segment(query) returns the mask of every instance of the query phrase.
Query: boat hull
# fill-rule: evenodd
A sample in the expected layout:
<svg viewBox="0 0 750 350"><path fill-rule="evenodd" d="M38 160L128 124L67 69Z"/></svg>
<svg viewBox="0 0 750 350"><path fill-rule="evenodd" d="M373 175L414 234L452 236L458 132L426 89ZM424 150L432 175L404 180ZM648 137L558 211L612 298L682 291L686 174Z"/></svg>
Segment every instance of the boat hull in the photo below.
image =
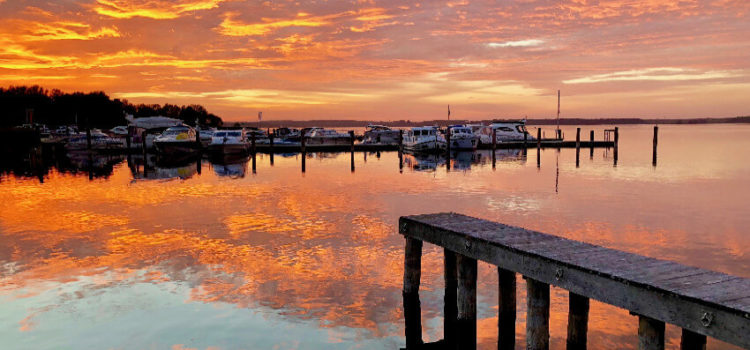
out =
<svg viewBox="0 0 750 350"><path fill-rule="evenodd" d="M451 138L450 145L451 149L456 150L472 150L476 149L477 145L477 138Z"/></svg>
<svg viewBox="0 0 750 350"><path fill-rule="evenodd" d="M413 143L408 143L404 144L404 150L415 153L425 153L442 152L446 150L446 142L441 140L426 141Z"/></svg>

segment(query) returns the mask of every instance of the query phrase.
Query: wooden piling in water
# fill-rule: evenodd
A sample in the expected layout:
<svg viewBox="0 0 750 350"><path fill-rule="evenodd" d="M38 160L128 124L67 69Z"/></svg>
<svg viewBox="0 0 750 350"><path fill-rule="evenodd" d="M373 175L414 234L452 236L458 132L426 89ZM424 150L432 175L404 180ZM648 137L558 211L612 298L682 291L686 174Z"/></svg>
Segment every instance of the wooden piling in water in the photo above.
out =
<svg viewBox="0 0 750 350"><path fill-rule="evenodd" d="M448 155L448 160L450 160L451 146L451 133L450 135L451 128L449 125L446 130L446 148Z"/></svg>
<svg viewBox="0 0 750 350"><path fill-rule="evenodd" d="M549 317L550 295L550 285L530 278L526 278L527 290L527 319L526 326L527 350L549 350Z"/></svg>
<svg viewBox="0 0 750 350"><path fill-rule="evenodd" d="M515 272L498 267L498 279L499 283L498 304L499 308L498 313L498 350L511 350L515 349L515 334L517 290L516 289L516 276Z"/></svg>
<svg viewBox="0 0 750 350"><path fill-rule="evenodd" d="M680 348L682 350L706 350L706 346L707 340L706 336L684 329L682 330Z"/></svg>
<svg viewBox="0 0 750 350"><path fill-rule="evenodd" d="M304 134L304 132L301 132L300 139L301 152L304 154L306 151L306 137Z"/></svg>
<svg viewBox="0 0 750 350"><path fill-rule="evenodd" d="M86 131L87 149L88 150L90 151L92 148L91 130L87 127Z"/></svg>
<svg viewBox="0 0 750 350"><path fill-rule="evenodd" d="M347 133L349 133L350 139L350 150L353 154L354 150L354 144L355 138L354 131L351 130Z"/></svg>
<svg viewBox="0 0 750 350"><path fill-rule="evenodd" d="M657 165L657 155L658 135L658 126L654 126L653 146L652 159L652 165L655 166Z"/></svg>
<svg viewBox="0 0 750 350"><path fill-rule="evenodd" d="M581 128L576 128L576 168L580 166L581 164Z"/></svg>
<svg viewBox="0 0 750 350"><path fill-rule="evenodd" d="M476 315L477 307L476 303L477 271L477 260L460 254L457 257L458 274L457 293L457 318L456 325L458 337L456 345L458 349L465 349L469 350L476 349L477 339L477 322Z"/></svg>
<svg viewBox="0 0 750 350"><path fill-rule="evenodd" d="M588 316L589 314L589 298L570 292L569 295L569 309L567 335L567 350L587 350L587 345Z"/></svg>
<svg viewBox="0 0 750 350"><path fill-rule="evenodd" d="M595 137L594 130L591 130L590 133L590 158L593 158L594 150Z"/></svg>
<svg viewBox="0 0 750 350"><path fill-rule="evenodd" d="M412 238L406 237L405 250L404 273L404 283L402 293L404 304L405 332L406 344L406 349L414 349L422 344L421 312L421 308L418 291L419 292L421 273L421 269L422 241Z"/></svg>
<svg viewBox="0 0 750 350"><path fill-rule="evenodd" d="M639 337L638 344L638 350L664 350L664 344L665 323L645 316L639 316L638 337Z"/></svg>
<svg viewBox="0 0 750 350"><path fill-rule="evenodd" d="M538 128L537 131L537 168L540 168L540 163L541 159L540 154L541 156L541 146L542 132L541 128Z"/></svg>
<svg viewBox="0 0 750 350"><path fill-rule="evenodd" d="M493 152L496 151L497 147L497 130L493 128L492 135L492 148Z"/></svg>
<svg viewBox="0 0 750 350"><path fill-rule="evenodd" d="M444 248L444 282L445 286L444 311L444 339L448 349L454 349L456 346L457 327L456 329L457 315L457 281L458 277L457 264L457 257L456 253Z"/></svg>
<svg viewBox="0 0 750 350"><path fill-rule="evenodd" d="M255 159L256 147L256 137L255 133L251 133L251 152L253 155L253 159Z"/></svg>

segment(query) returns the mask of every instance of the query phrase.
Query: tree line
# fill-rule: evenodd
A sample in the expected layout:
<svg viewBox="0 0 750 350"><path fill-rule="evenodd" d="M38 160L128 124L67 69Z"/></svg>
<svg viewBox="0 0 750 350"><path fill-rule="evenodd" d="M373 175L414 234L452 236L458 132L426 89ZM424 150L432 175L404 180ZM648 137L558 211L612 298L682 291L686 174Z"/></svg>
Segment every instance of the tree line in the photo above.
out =
<svg viewBox="0 0 750 350"><path fill-rule="evenodd" d="M111 99L104 91L66 93L56 89L51 90L36 85L32 86L11 86L7 88L0 87L0 127L10 127L29 123L29 118L35 123L51 126L68 125L77 125L81 128L89 127L107 129L115 126L128 124L124 116L128 114L139 117L164 116L179 119L189 125L199 124L209 126L221 126L223 123L221 118L207 111L203 106L195 104L179 106L171 104L133 104L124 99Z"/></svg>

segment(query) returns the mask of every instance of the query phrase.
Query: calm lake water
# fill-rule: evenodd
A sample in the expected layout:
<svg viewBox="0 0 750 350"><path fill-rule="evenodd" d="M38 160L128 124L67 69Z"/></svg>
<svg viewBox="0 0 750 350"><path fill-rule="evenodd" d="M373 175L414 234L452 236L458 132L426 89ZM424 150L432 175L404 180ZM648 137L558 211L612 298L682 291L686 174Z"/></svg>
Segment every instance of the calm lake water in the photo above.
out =
<svg viewBox="0 0 750 350"><path fill-rule="evenodd" d="M0 337L3 349L395 349L404 345L401 297L404 241L395 228L400 215L453 211L614 248L750 278L750 215L746 215L750 197L750 125L661 126L658 165L652 166L652 126L622 126L618 164L614 166L611 149L581 150L580 168L575 165L575 149L543 149L537 169L537 151L499 151L494 170L489 151L461 154L447 167L444 159L406 157L401 172L397 153L355 153L355 171L350 170L351 154L308 154L304 174L299 153L279 156L258 155L254 172L250 161L220 164L205 160L183 164L160 164L144 169L138 156L129 164L124 157L52 160L52 168L35 159L4 162L0 179ZM637 318L627 311L592 301L589 330L590 348L633 349L637 343ZM426 342L442 338L443 250L427 244L424 249L421 297ZM495 267L479 263L478 326L480 349L496 348L497 277ZM564 349L567 320L567 291L552 287L551 348ZM519 276L517 343L523 349L525 324L525 285ZM667 325L667 346L674 349L679 343L680 329ZM603 126L584 127L584 140L592 128L601 140ZM734 348L709 338L709 349ZM567 139L574 138L575 128L564 128Z"/></svg>

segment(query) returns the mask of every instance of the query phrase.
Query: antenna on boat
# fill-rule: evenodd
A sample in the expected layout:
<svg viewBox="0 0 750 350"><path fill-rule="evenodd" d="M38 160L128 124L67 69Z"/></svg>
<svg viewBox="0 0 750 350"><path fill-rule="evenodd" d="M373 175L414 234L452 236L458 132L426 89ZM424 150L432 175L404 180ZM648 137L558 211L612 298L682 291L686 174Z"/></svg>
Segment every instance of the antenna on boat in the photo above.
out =
<svg viewBox="0 0 750 350"><path fill-rule="evenodd" d="M559 135L560 131L560 90L558 90L558 95L557 114L557 124L556 135Z"/></svg>
<svg viewBox="0 0 750 350"><path fill-rule="evenodd" d="M448 105L448 111L447 116L449 122L450 120L450 113L451 115L450 109L450 105Z"/></svg>

